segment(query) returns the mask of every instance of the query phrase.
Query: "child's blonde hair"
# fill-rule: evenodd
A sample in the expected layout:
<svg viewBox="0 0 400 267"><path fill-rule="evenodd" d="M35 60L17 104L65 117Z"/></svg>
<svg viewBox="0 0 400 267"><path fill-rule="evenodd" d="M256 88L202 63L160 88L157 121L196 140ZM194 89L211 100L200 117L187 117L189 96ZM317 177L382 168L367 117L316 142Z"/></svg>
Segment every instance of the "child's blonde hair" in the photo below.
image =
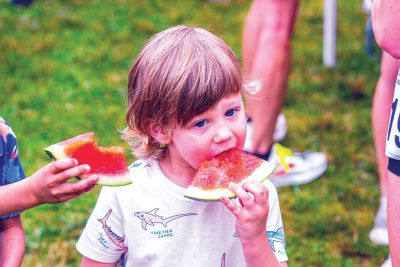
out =
<svg viewBox="0 0 400 267"><path fill-rule="evenodd" d="M183 126L192 118L206 111L222 98L232 93L241 92L243 86L240 69L240 63L231 48L222 40L208 31L203 29L185 26L176 26L163 31L153 36L145 45L137 57L130 70L128 78L128 109L126 115L127 128L123 132L123 137L131 147L134 155L140 158L152 156L159 157L166 148L150 135L149 123L153 122L165 129L177 126Z"/></svg>

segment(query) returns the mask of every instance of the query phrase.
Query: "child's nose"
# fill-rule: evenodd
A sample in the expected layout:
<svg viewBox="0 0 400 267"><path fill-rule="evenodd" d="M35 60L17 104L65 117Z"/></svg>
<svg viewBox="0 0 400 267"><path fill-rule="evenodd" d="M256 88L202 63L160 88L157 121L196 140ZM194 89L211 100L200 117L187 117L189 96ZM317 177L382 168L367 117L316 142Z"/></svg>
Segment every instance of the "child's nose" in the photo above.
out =
<svg viewBox="0 0 400 267"><path fill-rule="evenodd" d="M214 137L214 142L218 143L223 142L230 139L233 135L232 131L227 127L222 126L224 127L219 127Z"/></svg>

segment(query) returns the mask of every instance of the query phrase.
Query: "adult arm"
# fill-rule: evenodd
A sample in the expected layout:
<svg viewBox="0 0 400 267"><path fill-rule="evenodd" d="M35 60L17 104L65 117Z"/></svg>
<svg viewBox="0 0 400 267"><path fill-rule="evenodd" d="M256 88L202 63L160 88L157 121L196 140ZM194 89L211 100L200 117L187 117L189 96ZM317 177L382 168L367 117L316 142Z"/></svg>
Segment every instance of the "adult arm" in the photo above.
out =
<svg viewBox="0 0 400 267"><path fill-rule="evenodd" d="M374 0L372 8L372 21L375 38L379 46L394 57L396 58L400 58L400 22L399 18L400 12L400 0Z"/></svg>
<svg viewBox="0 0 400 267"><path fill-rule="evenodd" d="M17 216L6 219L0 220L0 266L5 267L21 266L25 252L25 238L20 216Z"/></svg>

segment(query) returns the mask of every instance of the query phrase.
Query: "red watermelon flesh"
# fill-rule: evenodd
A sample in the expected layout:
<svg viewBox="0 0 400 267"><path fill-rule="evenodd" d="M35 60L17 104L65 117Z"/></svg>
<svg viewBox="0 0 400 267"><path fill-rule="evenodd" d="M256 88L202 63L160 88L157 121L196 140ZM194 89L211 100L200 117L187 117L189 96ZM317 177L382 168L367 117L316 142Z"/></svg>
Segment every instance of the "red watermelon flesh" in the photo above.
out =
<svg viewBox="0 0 400 267"><path fill-rule="evenodd" d="M225 195L229 197L236 197L228 188L228 184L231 182L238 184L242 184L246 182L255 181L262 182L272 174L276 166L273 164L250 154L237 149L231 149L218 155L212 159L201 163L194 177L192 184L186 189L185 196L190 198L202 200L218 200L221 196Z"/></svg>
<svg viewBox="0 0 400 267"><path fill-rule="evenodd" d="M94 133L86 133L63 141L45 148L45 150L51 157L56 159L69 158L75 158L79 164L88 164L91 168L91 173L83 175L86 177L92 174L97 174L99 177L97 184L113 186L125 185L131 183L127 166L124 150L122 147L115 146L109 147L101 147L97 145L94 139Z"/></svg>

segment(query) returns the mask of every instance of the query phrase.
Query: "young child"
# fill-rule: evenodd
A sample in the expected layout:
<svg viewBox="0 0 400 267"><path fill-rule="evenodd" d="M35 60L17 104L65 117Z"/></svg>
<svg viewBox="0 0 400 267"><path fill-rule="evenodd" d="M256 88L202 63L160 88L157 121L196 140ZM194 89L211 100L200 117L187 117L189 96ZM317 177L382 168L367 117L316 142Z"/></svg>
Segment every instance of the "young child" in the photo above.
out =
<svg viewBox="0 0 400 267"><path fill-rule="evenodd" d="M190 185L199 163L231 148L243 148L246 132L246 120L241 93L243 87L239 62L233 51L220 39L204 29L181 26L177 26L158 33L148 41L138 56L129 73L128 90L128 110L126 116L128 126L123 135L131 146L134 153L140 159L131 165L130 170L134 184L122 187L102 189L96 206L77 244L77 249L83 256L81 266L144 266L287 266L287 259L282 221L276 189L269 180L264 184L248 183L240 187L231 183L230 188L239 198L232 201L223 196L220 202L203 202L184 198L184 191Z"/></svg>
<svg viewBox="0 0 400 267"><path fill-rule="evenodd" d="M30 177L25 179L25 174L20 163L16 139L11 127L7 123L4 119L0 117L0 266L20 266L24 257L25 247L25 239L20 217L21 211L44 203L57 203L62 202L77 196L86 191L90 190L98 178L93 176L75 183L66 183L68 179L88 172L91 169L86 165L78 166L75 160L71 159L56 161L42 168Z"/></svg>

